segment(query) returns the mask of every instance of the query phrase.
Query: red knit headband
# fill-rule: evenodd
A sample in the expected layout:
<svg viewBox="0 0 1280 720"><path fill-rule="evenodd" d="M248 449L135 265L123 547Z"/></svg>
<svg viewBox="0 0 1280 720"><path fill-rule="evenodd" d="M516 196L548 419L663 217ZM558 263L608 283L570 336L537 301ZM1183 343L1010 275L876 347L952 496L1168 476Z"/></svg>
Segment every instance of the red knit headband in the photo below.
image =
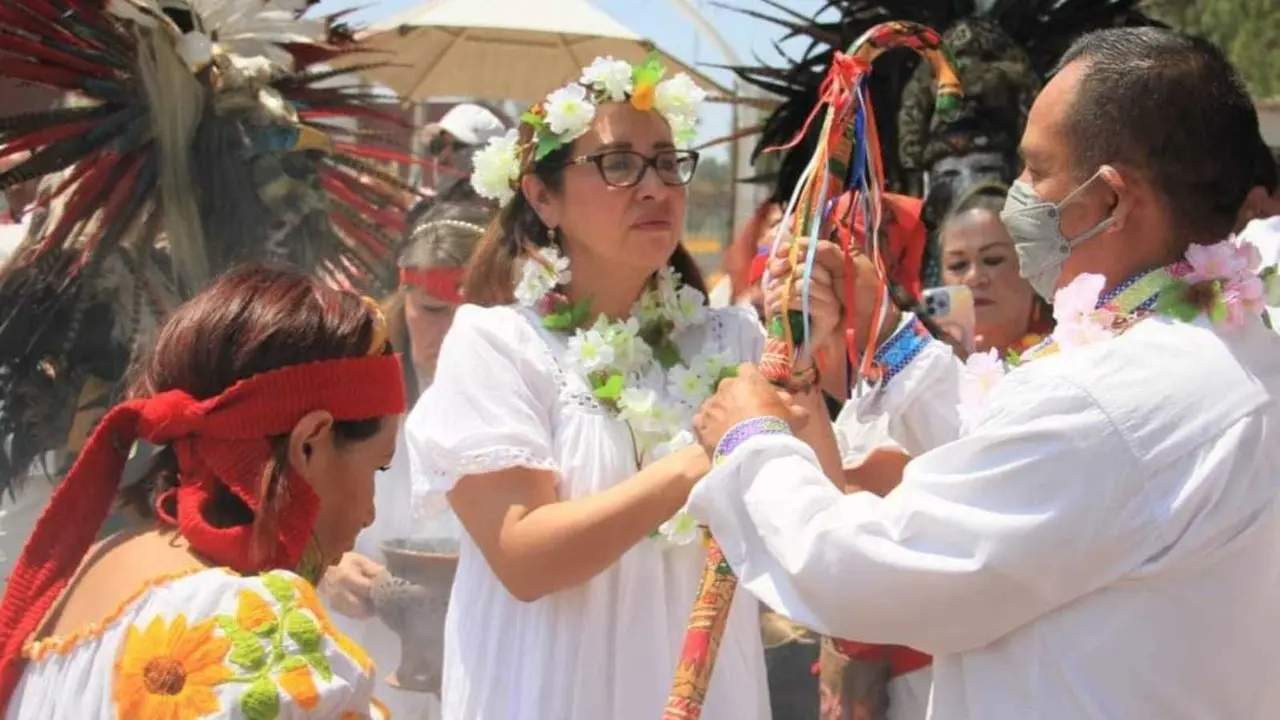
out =
<svg viewBox="0 0 1280 720"><path fill-rule="evenodd" d="M465 274L465 269L460 267L433 267L429 268L400 268L400 281L401 285L417 288L432 298L444 302L459 304L463 302L460 290Z"/></svg>
<svg viewBox="0 0 1280 720"><path fill-rule="evenodd" d="M277 516L265 557L255 557L252 527L215 528L202 517L201 508L222 485L257 511L263 470L273 456L271 438L289 434L300 419L312 411L325 410L340 422L398 415L406 410L402 363L396 355L379 355L296 365L256 375L236 383L218 396L199 401L183 391L173 390L119 404L102 419L65 479L59 484L28 541L9 580L0 609L0 709L5 708L22 675L21 648L70 581L111 510L130 449L139 438L155 445L170 445L177 454L180 483L176 491L176 525L196 553L244 573L296 567L309 540L319 511L319 499L307 484L286 469L287 505Z"/></svg>

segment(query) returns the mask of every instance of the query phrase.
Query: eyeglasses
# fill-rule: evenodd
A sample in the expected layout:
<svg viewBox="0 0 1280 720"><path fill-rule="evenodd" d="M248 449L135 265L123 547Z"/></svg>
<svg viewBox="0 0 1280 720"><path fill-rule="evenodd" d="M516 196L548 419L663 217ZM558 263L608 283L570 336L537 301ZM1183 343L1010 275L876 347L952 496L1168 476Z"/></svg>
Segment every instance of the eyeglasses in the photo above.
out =
<svg viewBox="0 0 1280 720"><path fill-rule="evenodd" d="M603 180L609 187L626 188L633 187L640 183L649 168L653 168L661 182L670 187L687 186L692 179L700 157L696 151L680 150L659 151L653 158L635 151L619 150L595 153L574 158L566 162L562 167L592 163L596 165Z"/></svg>

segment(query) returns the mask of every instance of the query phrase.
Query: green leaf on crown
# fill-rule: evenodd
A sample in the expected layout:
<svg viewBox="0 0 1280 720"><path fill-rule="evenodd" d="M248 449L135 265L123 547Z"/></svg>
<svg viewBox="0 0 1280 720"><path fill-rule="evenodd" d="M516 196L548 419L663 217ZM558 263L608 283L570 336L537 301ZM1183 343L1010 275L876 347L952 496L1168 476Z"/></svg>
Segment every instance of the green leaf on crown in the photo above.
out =
<svg viewBox="0 0 1280 720"><path fill-rule="evenodd" d="M655 51L649 53L644 62L634 67L633 72L633 81L636 86L645 85L656 85L664 76L666 69L662 62L660 54Z"/></svg>
<svg viewBox="0 0 1280 720"><path fill-rule="evenodd" d="M546 128L541 128L536 132L537 142L534 155L535 162L540 161L563 145L563 143L560 138L552 133Z"/></svg>

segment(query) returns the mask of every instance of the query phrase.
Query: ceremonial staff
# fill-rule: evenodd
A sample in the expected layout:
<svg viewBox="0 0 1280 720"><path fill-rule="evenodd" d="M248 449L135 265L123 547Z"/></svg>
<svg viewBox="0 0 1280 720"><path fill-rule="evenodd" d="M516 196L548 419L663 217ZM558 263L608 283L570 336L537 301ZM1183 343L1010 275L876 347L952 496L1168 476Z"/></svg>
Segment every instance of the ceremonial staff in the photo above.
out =
<svg viewBox="0 0 1280 720"><path fill-rule="evenodd" d="M775 255L784 241L789 244L791 268L801 264L799 238L808 238L800 310L789 307L796 275L786 277L782 308L768 319L768 335L760 366L761 373L780 387L812 380L809 338L808 286L820 234L831 231L837 199L845 193L854 193L847 212L862 211L864 233L861 239L839 232L845 265L846 344L850 360L866 375L874 373L870 357L856 358L852 318L854 253L860 250L873 259L881 284L869 337L877 337L890 300L887 270L879 238L884 175L875 123L866 84L874 60L889 49L912 49L931 65L937 81L937 109L945 117L957 110L962 92L953 63L937 32L914 22L885 22L870 29L843 53L837 53L822 87L819 101L793 145L801 140L821 109L826 108L818 146L790 201L773 243ZM708 536L709 552L662 720L696 720L700 717L737 582L718 544Z"/></svg>

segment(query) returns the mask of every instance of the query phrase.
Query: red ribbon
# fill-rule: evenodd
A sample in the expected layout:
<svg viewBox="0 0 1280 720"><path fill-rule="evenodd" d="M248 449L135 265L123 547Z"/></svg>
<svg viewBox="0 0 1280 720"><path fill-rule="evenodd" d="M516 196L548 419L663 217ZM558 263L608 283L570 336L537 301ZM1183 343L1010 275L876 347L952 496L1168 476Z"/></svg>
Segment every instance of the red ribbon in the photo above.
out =
<svg viewBox="0 0 1280 720"><path fill-rule="evenodd" d="M458 304L463 302L460 290L466 270L460 267L432 267L428 268L400 268L400 284L406 286L415 287L433 298L443 302Z"/></svg>
<svg viewBox="0 0 1280 720"><path fill-rule="evenodd" d="M871 70L869 64L845 53L836 50L832 64L819 90L819 101L811 111L798 134L787 144L766 149L762 152L771 152L792 149L801 143L806 136L813 121L822 109L830 105L841 106L850 101L851 95L863 75ZM832 131L840 131L834 127Z"/></svg>
<svg viewBox="0 0 1280 720"><path fill-rule="evenodd" d="M216 528L205 520L200 510L220 486L230 490L256 512L264 467L273 458L272 438L286 435L309 412L325 409L337 420L361 420L401 414L406 408L401 361L396 355L380 355L303 364L266 372L238 382L218 396L201 400L177 389L119 404L102 419L65 479L59 484L28 541L9 580L0 609L0 706L6 707L23 673L22 647L69 583L113 506L128 455L137 440L172 446L177 455L180 483L176 491L176 525L194 551L220 565L249 573L297 566L310 538L319 510L319 499L306 482L286 469L283 481L288 491L274 527L266 527L265 542L255 542L253 527Z"/></svg>

